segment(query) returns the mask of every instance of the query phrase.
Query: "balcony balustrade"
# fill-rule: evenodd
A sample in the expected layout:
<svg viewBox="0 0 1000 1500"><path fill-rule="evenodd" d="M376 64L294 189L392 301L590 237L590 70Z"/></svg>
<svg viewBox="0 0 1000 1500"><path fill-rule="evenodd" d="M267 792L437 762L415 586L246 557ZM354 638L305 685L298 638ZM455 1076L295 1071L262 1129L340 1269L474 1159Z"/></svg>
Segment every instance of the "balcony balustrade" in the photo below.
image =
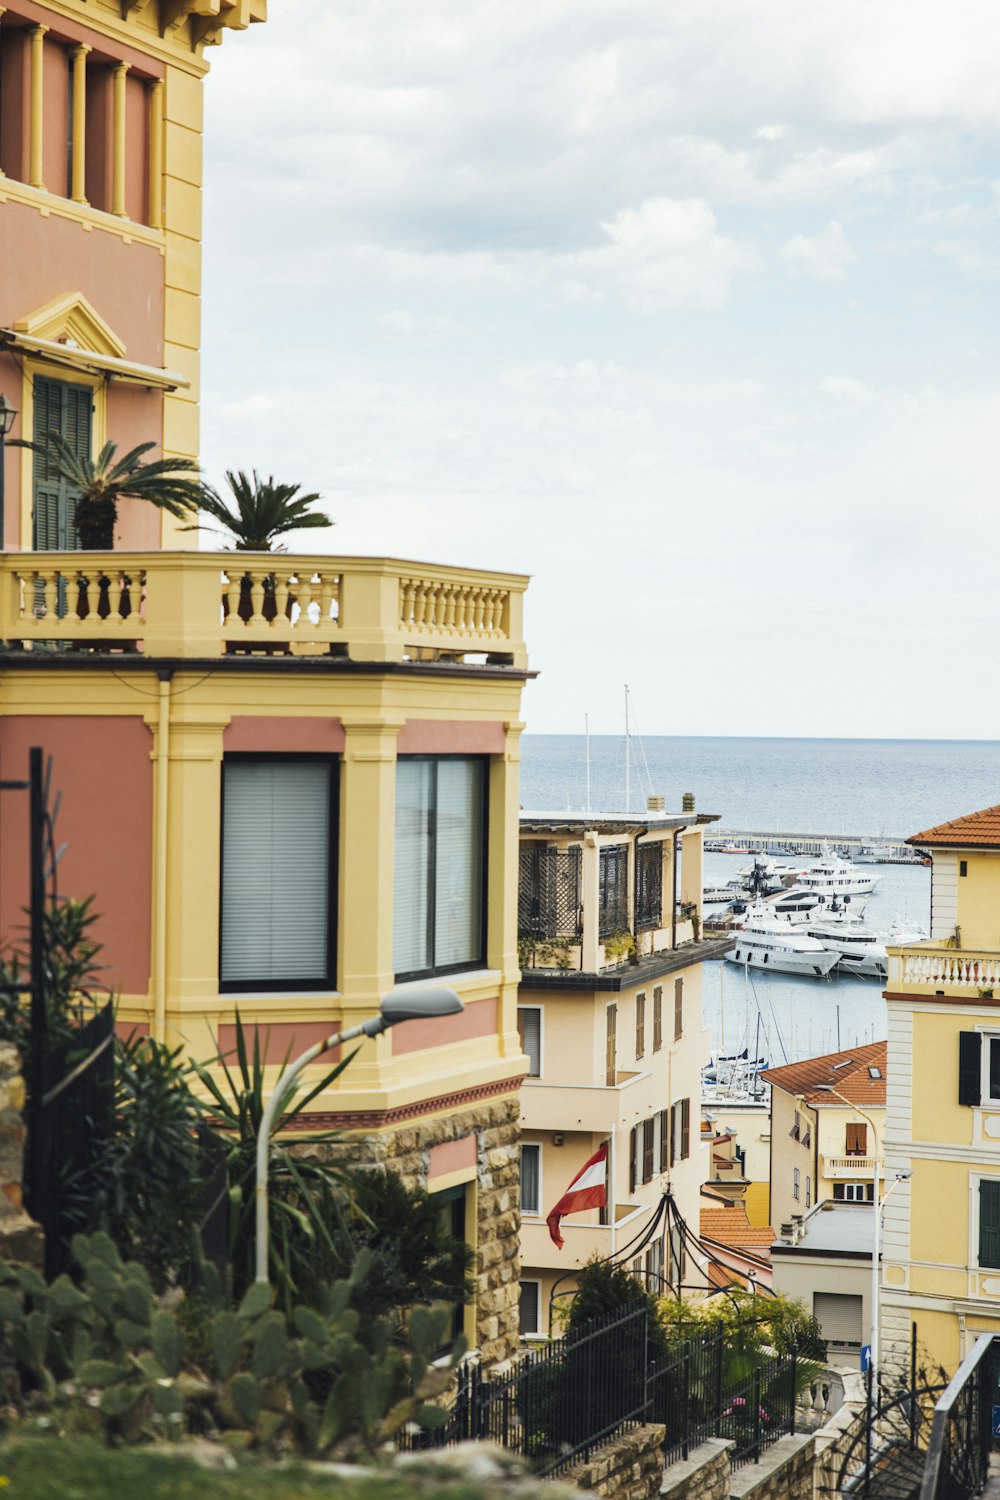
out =
<svg viewBox="0 0 1000 1500"><path fill-rule="evenodd" d="M914 989L921 992L955 992L982 996L994 992L1000 999L1000 951L967 951L928 943L890 951L887 988L891 991Z"/></svg>
<svg viewBox="0 0 1000 1500"><path fill-rule="evenodd" d="M823 1155L823 1175L829 1179L855 1179L864 1180L873 1178L876 1159L858 1155L831 1156Z"/></svg>
<svg viewBox="0 0 1000 1500"><path fill-rule="evenodd" d="M471 657L522 668L528 665L521 624L526 577L377 558L188 552L30 552L0 555L0 638L6 649L129 652L150 657L217 657L236 654L335 656L374 662L429 661L462 662Z"/></svg>

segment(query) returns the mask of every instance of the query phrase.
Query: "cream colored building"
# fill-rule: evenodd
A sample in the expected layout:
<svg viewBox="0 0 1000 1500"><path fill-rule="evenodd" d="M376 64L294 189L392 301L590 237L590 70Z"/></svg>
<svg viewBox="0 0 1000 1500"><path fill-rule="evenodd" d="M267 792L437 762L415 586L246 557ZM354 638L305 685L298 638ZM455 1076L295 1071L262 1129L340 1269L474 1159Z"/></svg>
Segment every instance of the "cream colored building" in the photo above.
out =
<svg viewBox="0 0 1000 1500"><path fill-rule="evenodd" d="M933 854L931 940L891 951L888 984L890 1082L887 1118L888 1173L912 1172L886 1204L884 1233L881 1340L885 1362L905 1363L913 1327L927 1359L953 1373L981 1332L1000 1333L1000 808L992 807L916 834L908 842Z"/></svg>
<svg viewBox="0 0 1000 1500"><path fill-rule="evenodd" d="M706 1171L700 1144L700 1076L711 1046L701 1019L701 963L723 952L725 943L700 941L703 826L715 819L690 809L677 815L522 815L518 922L522 973L518 1002L520 1033L530 1070L522 1088L522 1233L521 1328L524 1335L548 1332L550 1295L573 1290L576 1270L594 1255L620 1257L657 1289L704 1284L704 1274L682 1248L683 1235L673 1216L667 1233L662 1219L648 1243L643 1243L665 1192L696 1237L699 1189ZM550 1239L545 1218L587 1160L607 1141L610 1145L607 1212L593 1210L562 1220L563 1250Z"/></svg>
<svg viewBox="0 0 1000 1500"><path fill-rule="evenodd" d="M828 1200L861 1203L873 1201L876 1158L882 1161L885 1126L886 1078L886 1042L877 1042L768 1070L761 1075L771 1086L770 1173L770 1221L776 1230L796 1216L805 1215L816 1203Z"/></svg>

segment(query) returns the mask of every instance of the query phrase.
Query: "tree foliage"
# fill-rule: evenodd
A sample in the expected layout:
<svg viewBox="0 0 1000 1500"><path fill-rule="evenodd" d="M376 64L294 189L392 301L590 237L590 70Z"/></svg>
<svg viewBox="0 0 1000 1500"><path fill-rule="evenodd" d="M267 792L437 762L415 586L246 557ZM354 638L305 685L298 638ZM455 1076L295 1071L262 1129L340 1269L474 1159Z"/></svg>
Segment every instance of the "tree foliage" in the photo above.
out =
<svg viewBox="0 0 1000 1500"><path fill-rule="evenodd" d="M284 551L278 540L290 533L306 529L329 528L334 524L330 518L314 508L322 500L318 493L300 494L300 484L277 483L272 475L264 479L254 470L250 479L244 471L225 471L231 497L223 495L208 485L203 486L200 502L200 509L212 519L237 551Z"/></svg>

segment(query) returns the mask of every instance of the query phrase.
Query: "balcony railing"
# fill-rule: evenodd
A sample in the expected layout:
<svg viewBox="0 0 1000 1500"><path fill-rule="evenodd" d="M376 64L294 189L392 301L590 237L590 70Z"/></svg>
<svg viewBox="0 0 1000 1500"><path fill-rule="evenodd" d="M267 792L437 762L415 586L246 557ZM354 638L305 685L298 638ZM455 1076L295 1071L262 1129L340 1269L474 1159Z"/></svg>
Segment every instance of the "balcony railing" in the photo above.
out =
<svg viewBox="0 0 1000 1500"><path fill-rule="evenodd" d="M889 990L908 987L929 989L970 991L980 995L994 991L1000 999L1000 952L969 951L925 944L897 950L890 950L888 985Z"/></svg>
<svg viewBox="0 0 1000 1500"><path fill-rule="evenodd" d="M823 1172L826 1177L835 1179L848 1178L870 1179L874 1177L875 1159L859 1155L823 1156Z"/></svg>
<svg viewBox="0 0 1000 1500"><path fill-rule="evenodd" d="M385 559L385 558L186 552L49 552L0 555L0 639L7 649L126 652L155 657L214 657L234 654L329 655L374 662L423 661L461 662L478 655L491 664L527 666L521 617L526 577Z"/></svg>

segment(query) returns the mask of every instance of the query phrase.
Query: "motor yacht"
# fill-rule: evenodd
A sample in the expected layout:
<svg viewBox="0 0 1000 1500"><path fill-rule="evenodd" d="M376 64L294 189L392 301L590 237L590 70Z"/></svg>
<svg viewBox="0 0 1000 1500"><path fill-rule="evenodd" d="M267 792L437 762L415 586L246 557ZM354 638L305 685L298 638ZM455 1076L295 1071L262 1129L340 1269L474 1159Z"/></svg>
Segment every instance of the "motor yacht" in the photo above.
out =
<svg viewBox="0 0 1000 1500"><path fill-rule="evenodd" d="M837 892L830 887L811 888L795 885L767 899L766 904L769 910L781 917L786 917L795 922L800 922L814 915L825 914L827 910L840 911L849 910L853 916L859 916L865 911L866 901L856 895L847 895Z"/></svg>
<svg viewBox="0 0 1000 1500"><path fill-rule="evenodd" d="M798 926L775 914L771 908L758 902L746 912L742 926L735 934L735 945L724 955L728 961L744 965L747 969L760 968L772 971L819 977L828 975L840 958L840 950L811 937Z"/></svg>
<svg viewBox="0 0 1000 1500"><path fill-rule="evenodd" d="M846 914L825 913L818 918L810 919L806 925L807 933L822 943L840 948L840 959L836 967L840 973L853 973L863 977L885 981L888 976L888 961L887 946L902 946L926 940L926 933L916 927L906 928L897 921L887 930L879 931L867 926L857 918Z"/></svg>
<svg viewBox="0 0 1000 1500"><path fill-rule="evenodd" d="M808 890L813 889L833 892L841 896L870 893L883 877L873 872L871 868L863 869L843 859L824 844L821 857L799 874L797 881L798 886Z"/></svg>

